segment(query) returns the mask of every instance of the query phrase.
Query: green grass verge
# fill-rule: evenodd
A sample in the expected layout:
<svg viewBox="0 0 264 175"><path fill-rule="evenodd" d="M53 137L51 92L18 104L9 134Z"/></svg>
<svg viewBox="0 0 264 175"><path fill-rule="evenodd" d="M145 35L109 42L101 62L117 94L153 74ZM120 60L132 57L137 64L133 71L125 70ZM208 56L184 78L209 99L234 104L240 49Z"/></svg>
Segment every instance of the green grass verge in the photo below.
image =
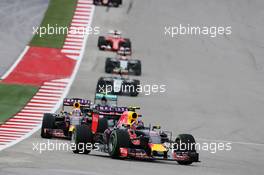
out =
<svg viewBox="0 0 264 175"><path fill-rule="evenodd" d="M7 119L11 117L22 109L26 103L37 93L38 89L37 87L20 85L0 84L0 122L4 122Z"/></svg>
<svg viewBox="0 0 264 175"><path fill-rule="evenodd" d="M33 38L30 43L31 46L49 47L52 48L62 48L67 32L62 32L65 31L65 27L69 27L70 24L72 19L77 2L77 0L50 0L49 6L46 12L43 20L38 31L39 33L34 35ZM40 32L45 33L44 28L48 31L48 26L52 27L56 27L59 32L60 29L61 33L61 34L44 34L40 37ZM49 29L50 33L52 33L52 29Z"/></svg>

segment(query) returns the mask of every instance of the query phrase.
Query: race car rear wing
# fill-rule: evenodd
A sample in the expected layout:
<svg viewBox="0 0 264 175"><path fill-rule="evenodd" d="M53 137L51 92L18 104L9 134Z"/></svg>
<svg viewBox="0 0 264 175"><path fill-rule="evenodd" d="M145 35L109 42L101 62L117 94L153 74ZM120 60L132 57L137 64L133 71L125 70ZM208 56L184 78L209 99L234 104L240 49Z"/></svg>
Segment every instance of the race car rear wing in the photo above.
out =
<svg viewBox="0 0 264 175"><path fill-rule="evenodd" d="M98 114L109 115L120 115L124 112L128 110L128 108L126 107L121 107L107 106L103 106L98 105L94 107L96 108L95 109L100 113Z"/></svg>
<svg viewBox="0 0 264 175"><path fill-rule="evenodd" d="M117 30L111 30L107 32L109 33L107 34L116 35L117 35L117 36L122 34L122 32Z"/></svg>
<svg viewBox="0 0 264 175"><path fill-rule="evenodd" d="M63 103L63 107L66 106L73 106L75 102L76 103L79 103L80 105L80 107L90 107L91 103L91 101L86 99L76 98L64 98Z"/></svg>

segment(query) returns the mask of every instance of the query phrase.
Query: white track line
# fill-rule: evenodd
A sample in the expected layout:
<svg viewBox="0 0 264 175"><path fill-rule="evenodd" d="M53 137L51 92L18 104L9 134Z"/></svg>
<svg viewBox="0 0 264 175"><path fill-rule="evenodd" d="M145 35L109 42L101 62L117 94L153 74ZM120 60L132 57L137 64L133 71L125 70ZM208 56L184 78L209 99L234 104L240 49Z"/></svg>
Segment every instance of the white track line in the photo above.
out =
<svg viewBox="0 0 264 175"><path fill-rule="evenodd" d="M43 115L44 114L40 114L28 113L24 112L20 112L16 114L19 116L35 116L42 117Z"/></svg>
<svg viewBox="0 0 264 175"><path fill-rule="evenodd" d="M36 96L50 97L56 98L60 98L61 94L55 94L47 93L39 92L35 94L37 95Z"/></svg>
<svg viewBox="0 0 264 175"><path fill-rule="evenodd" d="M45 113L48 111L46 110L32 109L23 109L19 112L23 112L36 113Z"/></svg>
<svg viewBox="0 0 264 175"><path fill-rule="evenodd" d="M26 116L16 115L12 118L26 119L42 119L42 116Z"/></svg>
<svg viewBox="0 0 264 175"><path fill-rule="evenodd" d="M76 45L81 47L81 44L74 42L65 42L64 46L69 45Z"/></svg>
<svg viewBox="0 0 264 175"><path fill-rule="evenodd" d="M35 97L34 95L32 99L37 99L50 100L55 100L53 101L58 100L60 99L57 97L47 97L39 96L35 95Z"/></svg>

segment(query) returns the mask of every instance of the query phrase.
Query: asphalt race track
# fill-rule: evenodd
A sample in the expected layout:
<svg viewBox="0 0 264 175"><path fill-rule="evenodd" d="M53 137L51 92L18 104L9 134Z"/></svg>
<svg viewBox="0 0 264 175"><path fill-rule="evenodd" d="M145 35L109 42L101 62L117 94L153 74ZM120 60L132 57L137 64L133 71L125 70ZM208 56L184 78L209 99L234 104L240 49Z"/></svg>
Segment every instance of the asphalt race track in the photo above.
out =
<svg viewBox="0 0 264 175"><path fill-rule="evenodd" d="M264 64L263 57L264 37L262 33L264 28L263 15L264 2L260 0L249 1L245 0L224 1L212 0L144 0L127 0L121 8L114 8L96 7L93 25L101 27L101 34L105 34L110 29L117 29L123 31L123 35L132 39L133 56L142 59L142 69L143 73L140 79L143 84L166 84L166 92L162 94L154 94L147 96L141 93L139 97L120 97L120 104L141 106L145 123L160 124L165 130L172 130L174 134L181 133L190 133L197 137L197 142L231 141L232 145L232 151L220 151L214 154L207 151L200 151L200 158L202 162L187 166L179 165L175 162L168 162L158 161L150 162L131 160L116 160L100 153L94 152L90 155L77 155L70 152L57 151L53 152L46 151L41 154L33 150L33 143L48 141L40 138L40 133L36 133L28 139L0 153L0 174L33 174L63 174L114 175L147 174L175 174L216 175L220 174L233 175L264 174L264 137L262 129L264 124L263 116L264 112ZM104 75L104 65L105 57L114 54L107 52L99 52L96 46L98 36L89 36L85 56L70 92L69 97L84 97L92 99L94 95L97 79ZM180 36L172 38L164 34L164 27L181 24L186 24L210 26L215 25L232 26L232 34L228 36L220 36L213 38L206 36ZM66 142L59 139L58 142Z"/></svg>
<svg viewBox="0 0 264 175"><path fill-rule="evenodd" d="M0 3L0 36L1 40L0 41L0 55L1 59L0 72L1 77L7 70L16 60L24 49L28 42L31 40L33 31L33 26L37 27L42 19L48 5L49 0L1 0Z"/></svg>

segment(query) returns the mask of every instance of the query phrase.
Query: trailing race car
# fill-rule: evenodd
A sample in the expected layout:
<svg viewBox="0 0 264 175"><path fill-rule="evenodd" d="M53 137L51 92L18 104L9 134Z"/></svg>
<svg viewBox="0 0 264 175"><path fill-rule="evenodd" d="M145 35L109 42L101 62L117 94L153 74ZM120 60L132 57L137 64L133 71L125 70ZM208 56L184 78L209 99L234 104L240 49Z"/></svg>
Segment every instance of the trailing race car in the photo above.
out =
<svg viewBox="0 0 264 175"><path fill-rule="evenodd" d="M93 0L93 4L96 5L101 5L108 6L119 7L119 5L122 5L122 0Z"/></svg>
<svg viewBox="0 0 264 175"><path fill-rule="evenodd" d="M97 45L100 50L107 50L117 52L126 52L127 54L131 54L131 43L130 39L121 37L121 32L114 30L116 31L110 31L109 34L111 35L107 36L99 36L98 40L98 44Z"/></svg>
<svg viewBox="0 0 264 175"><path fill-rule="evenodd" d="M119 54L117 57L113 58L108 57L106 60L105 65L105 72L108 73L119 73L124 74L137 75L137 76L141 75L141 61L136 59L128 59L127 55L124 52L123 54Z"/></svg>
<svg viewBox="0 0 264 175"><path fill-rule="evenodd" d="M140 85L140 81L138 80L126 78L125 78L121 76L119 77L103 77L99 78L98 83L97 81L96 93L102 93L118 95L125 95L136 96L139 94L138 89L138 88Z"/></svg>
<svg viewBox="0 0 264 175"><path fill-rule="evenodd" d="M110 112L101 117L98 113L92 114L92 126L88 127L84 125L78 125L73 135L73 142L77 145L85 145L89 143L97 144L97 151L108 153L113 158L137 158L157 160L166 160L177 161L179 164L188 165L194 162L199 162L199 155L195 149L195 140L193 136L189 134L181 134L174 140L172 140L172 132L162 131L159 126L152 126L145 127L143 121L138 119L140 116L134 111L140 108L128 108L128 110L124 110L121 115L115 113L115 108L107 108ZM87 149L83 147L85 149L84 153L90 153L91 149ZM73 152L78 153L80 152L77 147ZM185 148L181 146L185 144ZM111 110L113 114L110 113Z"/></svg>
<svg viewBox="0 0 264 175"><path fill-rule="evenodd" d="M71 139L71 135L77 125L79 125L83 123L88 123L88 110L89 112L91 102L88 100L76 98L65 98L63 101L62 111L59 114L45 113L43 118L41 130L41 137L44 138L60 137L61 138ZM67 106L73 107L73 111L69 112L64 111Z"/></svg>

